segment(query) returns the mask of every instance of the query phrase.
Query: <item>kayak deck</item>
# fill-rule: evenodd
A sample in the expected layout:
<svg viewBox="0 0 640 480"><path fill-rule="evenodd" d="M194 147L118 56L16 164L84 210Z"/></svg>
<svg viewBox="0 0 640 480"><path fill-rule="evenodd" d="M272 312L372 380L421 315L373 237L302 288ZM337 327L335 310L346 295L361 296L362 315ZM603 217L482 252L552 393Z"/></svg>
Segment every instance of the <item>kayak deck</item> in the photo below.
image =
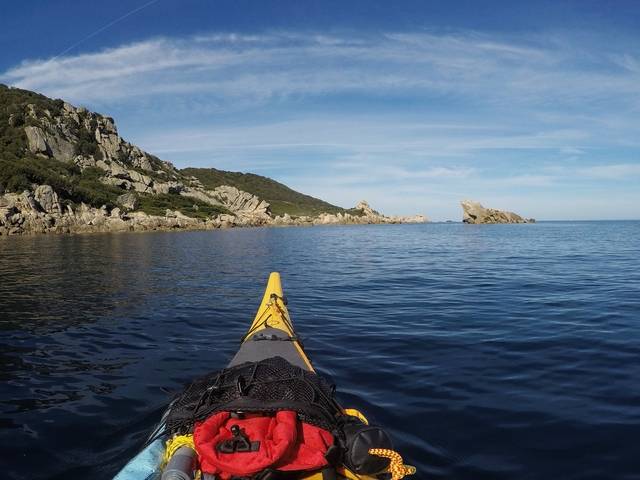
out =
<svg viewBox="0 0 640 480"><path fill-rule="evenodd" d="M283 294L280 276L278 272L272 272L269 277L268 283L261 303L254 320L248 332L243 339L242 345L229 364L230 367L246 362L254 362L277 356L284 358L290 363L309 371L314 370L300 343L294 331Z"/></svg>
<svg viewBox="0 0 640 480"><path fill-rule="evenodd" d="M229 368L247 362L254 362L278 356L283 358L292 364L306 370L311 371L308 364L299 353L290 337L280 329L268 327L263 329L259 332L254 334L244 342L239 350L228 365Z"/></svg>

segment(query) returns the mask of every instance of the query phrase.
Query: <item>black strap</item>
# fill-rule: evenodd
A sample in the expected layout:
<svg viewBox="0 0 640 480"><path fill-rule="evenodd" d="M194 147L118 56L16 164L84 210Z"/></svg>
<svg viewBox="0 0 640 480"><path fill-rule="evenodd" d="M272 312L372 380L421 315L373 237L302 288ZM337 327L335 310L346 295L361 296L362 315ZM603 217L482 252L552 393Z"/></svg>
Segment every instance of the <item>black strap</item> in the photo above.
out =
<svg viewBox="0 0 640 480"><path fill-rule="evenodd" d="M337 473L335 467L331 466L329 466L324 468L321 472L323 480L337 480Z"/></svg>
<svg viewBox="0 0 640 480"><path fill-rule="evenodd" d="M231 431L234 436L230 439L225 440L217 444L216 449L222 453L253 452L258 451L260 447L260 441L250 441L246 434L242 431L238 425L231 425Z"/></svg>
<svg viewBox="0 0 640 480"><path fill-rule="evenodd" d="M324 456L328 463L333 466L338 465L342 462L342 458L343 450L338 446L334 444L329 447L326 452Z"/></svg>

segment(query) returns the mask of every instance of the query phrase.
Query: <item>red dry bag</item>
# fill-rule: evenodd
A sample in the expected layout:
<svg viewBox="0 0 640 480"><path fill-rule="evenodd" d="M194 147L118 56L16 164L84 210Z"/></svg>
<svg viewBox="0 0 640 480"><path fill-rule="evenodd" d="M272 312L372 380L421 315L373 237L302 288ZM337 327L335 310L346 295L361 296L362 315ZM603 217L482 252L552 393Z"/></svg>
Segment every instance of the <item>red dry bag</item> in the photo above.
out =
<svg viewBox="0 0 640 480"><path fill-rule="evenodd" d="M228 412L220 412L197 424L194 430L194 441L199 457L201 470L205 473L217 475L223 480L241 476L253 476L267 469L286 471L308 471L320 469L328 465L325 455L334 442L333 434L325 430L300 421L295 411L280 411L271 416L259 414L232 415Z"/></svg>

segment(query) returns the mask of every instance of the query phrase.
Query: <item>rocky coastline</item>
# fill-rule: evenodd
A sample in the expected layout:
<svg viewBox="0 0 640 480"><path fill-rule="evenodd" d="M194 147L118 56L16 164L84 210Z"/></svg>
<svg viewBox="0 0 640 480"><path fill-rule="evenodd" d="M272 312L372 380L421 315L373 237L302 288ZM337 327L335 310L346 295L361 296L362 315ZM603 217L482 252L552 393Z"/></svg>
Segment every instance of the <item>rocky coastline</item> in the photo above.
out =
<svg viewBox="0 0 640 480"><path fill-rule="evenodd" d="M366 202L361 202L355 207L362 212L360 215L323 213L314 217L309 216L293 217L287 214L280 216L270 216L268 204L254 197L249 204L257 208L248 208L247 203L241 201L242 197L246 200L250 194L236 190L235 195L232 187L225 190L231 194L227 201L236 203L235 213L218 215L207 218L196 218L185 215L177 210L167 209L164 216L152 215L136 210L137 202L133 194L124 194L121 198L121 206L108 210L105 206L97 208L84 204L74 207L70 205L63 206L50 185L39 185L21 193L6 193L0 196L0 236L32 234L60 233L141 232L145 231L188 230L210 230L222 228L247 227L335 225L391 224L404 223L423 223L427 219L420 215L409 217L389 217L372 210Z"/></svg>
<svg viewBox="0 0 640 480"><path fill-rule="evenodd" d="M61 100L53 100L35 93L0 85L5 105L0 111L0 120L4 129L0 129L0 166L10 173L0 177L0 236L45 233L78 233L194 229L203 230L237 227L354 224L381 224L426 222L426 218L419 215L411 217L388 217L374 210L364 201L349 211L299 193L278 184L280 190L331 208L331 212L309 215L293 202L291 211L300 211L301 215L291 215L280 207L280 215L273 214L270 203L257 195L226 184L206 185L197 177L180 171L172 164L144 151L120 137L113 119L70 104ZM278 183L264 178L269 185Z"/></svg>

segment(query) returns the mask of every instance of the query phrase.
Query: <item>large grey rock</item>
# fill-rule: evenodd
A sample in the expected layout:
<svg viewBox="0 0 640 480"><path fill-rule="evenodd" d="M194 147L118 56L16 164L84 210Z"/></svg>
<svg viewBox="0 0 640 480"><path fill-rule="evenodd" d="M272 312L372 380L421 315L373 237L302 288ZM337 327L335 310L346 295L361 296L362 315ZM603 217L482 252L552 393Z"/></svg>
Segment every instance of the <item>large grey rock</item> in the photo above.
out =
<svg viewBox="0 0 640 480"><path fill-rule="evenodd" d="M215 199L216 199L229 210L238 216L251 217L270 217L270 204L256 196L232 186L222 185L206 192Z"/></svg>
<svg viewBox="0 0 640 480"><path fill-rule="evenodd" d="M371 208L367 201L363 200L362 199L355 207L355 209L360 210L362 211L364 216L377 216L380 214L379 213Z"/></svg>
<svg viewBox="0 0 640 480"><path fill-rule="evenodd" d="M33 212L38 212L42 211L42 210L39 204L35 199L33 192L26 190L22 193L19 204L22 210Z"/></svg>
<svg viewBox="0 0 640 480"><path fill-rule="evenodd" d="M471 224L484 224L507 223L532 223L536 221L533 219L526 219L512 212L498 210L484 207L478 202L467 200L463 200L461 204L463 211L463 222Z"/></svg>
<svg viewBox="0 0 640 480"><path fill-rule="evenodd" d="M135 194L131 193L127 193L117 197L117 203L122 207L130 211L134 210L138 208L139 202L138 198Z"/></svg>
<svg viewBox="0 0 640 480"><path fill-rule="evenodd" d="M183 196L190 197L215 206L222 206L233 213L234 220L233 221L234 225L258 225L272 223L272 219L270 211L270 204L256 196L228 185L219 186L212 190L204 190L191 183L190 188L182 185L182 189L178 192ZM229 223L228 218L224 222Z"/></svg>
<svg viewBox="0 0 640 480"><path fill-rule="evenodd" d="M60 135L45 133L46 137L47 143L51 151L51 155L59 161L68 162L72 162L76 156L76 139L67 137L66 135Z"/></svg>
<svg viewBox="0 0 640 480"><path fill-rule="evenodd" d="M35 126L29 126L25 127L25 133L27 137L29 150L33 153L43 154L61 161L73 161L75 154L77 138L69 138L67 131L61 125L53 124L51 118L38 118L43 128Z"/></svg>
<svg viewBox="0 0 640 480"><path fill-rule="evenodd" d="M132 181L134 185L142 185L141 189L143 189L139 191L146 191L152 188L154 181L150 176L142 174L134 170L126 170L126 174Z"/></svg>
<svg viewBox="0 0 640 480"><path fill-rule="evenodd" d="M114 186L120 188L124 190L135 190L131 181L125 179L114 177L100 177L100 181L105 184Z"/></svg>
<svg viewBox="0 0 640 480"><path fill-rule="evenodd" d="M47 143L46 138L44 131L40 128L35 126L28 126L24 129L27 137L28 143L28 147L31 152L37 154L43 154L48 156L52 155L51 149Z"/></svg>
<svg viewBox="0 0 640 480"><path fill-rule="evenodd" d="M39 185L34 192L34 198L39 204L42 208L44 212L51 213L61 213L61 208L58 197L56 193L51 186L47 185Z"/></svg>
<svg viewBox="0 0 640 480"><path fill-rule="evenodd" d="M185 187L181 192L180 190L180 195L195 199L208 204L216 206L223 206L222 202L218 199L213 197L210 193L200 188L189 187Z"/></svg>
<svg viewBox="0 0 640 480"><path fill-rule="evenodd" d="M153 185L151 187L155 193L166 194L177 194L182 192L185 187L182 183L174 181L161 182L157 181L153 181Z"/></svg>
<svg viewBox="0 0 640 480"><path fill-rule="evenodd" d="M82 170L84 170L87 168L92 167L96 167L96 161L93 157L89 157L81 155L74 156L73 163L76 165Z"/></svg>

